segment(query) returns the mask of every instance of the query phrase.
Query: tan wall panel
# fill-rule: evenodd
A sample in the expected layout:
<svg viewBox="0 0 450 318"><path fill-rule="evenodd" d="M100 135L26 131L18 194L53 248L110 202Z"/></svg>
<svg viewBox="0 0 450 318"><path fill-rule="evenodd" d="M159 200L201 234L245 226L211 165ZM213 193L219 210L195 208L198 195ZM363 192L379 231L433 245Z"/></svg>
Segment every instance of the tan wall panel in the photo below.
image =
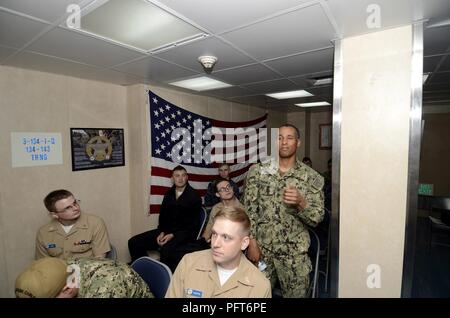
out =
<svg viewBox="0 0 450 318"><path fill-rule="evenodd" d="M35 237L38 227L50 221L41 199L50 191L61 188L65 188L73 192L82 202L82 209L101 216L104 220L109 230L111 241L118 246L120 259L125 259L126 243L130 230L129 219L129 175L127 166L123 167L72 172L69 127L107 127L124 128L126 138L128 125L126 107L126 92L124 88L116 85L75 79L69 77L8 67L0 67L0 107L3 115L0 120L0 134L5 137L0 140L0 174L3 180L0 185L1 211L1 219L8 224L2 228L3 245L0 245L6 261L6 285L2 284L1 297L13 296L13 286L16 276L34 259ZM10 132L58 132L62 133L63 151L63 165L16 168L11 167ZM128 141L125 139L125 150Z"/></svg>
<svg viewBox="0 0 450 318"><path fill-rule="evenodd" d="M400 297L401 289L405 226L409 134L410 86L412 39L412 28L408 26L369 34L343 40L343 89L342 106L340 218L339 277L339 297ZM368 288L366 282L369 275L366 271L369 264L378 264L381 270L381 288Z"/></svg>

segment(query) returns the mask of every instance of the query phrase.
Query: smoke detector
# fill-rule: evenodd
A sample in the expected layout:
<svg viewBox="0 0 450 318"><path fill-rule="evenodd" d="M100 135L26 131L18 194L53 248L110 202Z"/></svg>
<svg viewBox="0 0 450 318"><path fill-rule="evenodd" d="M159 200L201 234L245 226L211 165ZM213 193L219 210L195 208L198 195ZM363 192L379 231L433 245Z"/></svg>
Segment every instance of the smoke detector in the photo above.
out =
<svg viewBox="0 0 450 318"><path fill-rule="evenodd" d="M210 56L204 55L206 56L202 56L198 57L198 61L202 64L203 67L205 72L209 74L211 73L214 66L218 59L214 56Z"/></svg>

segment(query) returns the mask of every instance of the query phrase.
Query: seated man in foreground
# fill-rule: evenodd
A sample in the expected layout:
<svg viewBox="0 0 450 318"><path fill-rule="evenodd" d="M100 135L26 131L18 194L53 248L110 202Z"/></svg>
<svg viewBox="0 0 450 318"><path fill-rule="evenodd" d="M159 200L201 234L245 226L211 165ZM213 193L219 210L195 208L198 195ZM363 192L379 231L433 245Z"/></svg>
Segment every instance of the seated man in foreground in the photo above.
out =
<svg viewBox="0 0 450 318"><path fill-rule="evenodd" d="M175 272L166 294L167 298L195 297L200 298L228 297L235 298L271 298L271 286L269 281L243 254L249 243L250 220L243 209L232 207L225 207L218 211L213 220L211 243L211 249L188 254L183 257Z"/></svg>

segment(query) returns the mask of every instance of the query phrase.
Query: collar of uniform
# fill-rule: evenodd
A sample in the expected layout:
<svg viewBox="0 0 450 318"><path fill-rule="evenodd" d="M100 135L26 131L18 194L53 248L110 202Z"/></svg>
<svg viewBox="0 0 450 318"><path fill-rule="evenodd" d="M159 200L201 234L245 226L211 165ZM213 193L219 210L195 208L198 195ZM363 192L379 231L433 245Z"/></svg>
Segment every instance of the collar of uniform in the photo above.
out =
<svg viewBox="0 0 450 318"><path fill-rule="evenodd" d="M251 281L249 273L254 265L247 260L246 256L242 253L239 265L237 270L222 287L223 288L227 287L227 285L231 284L228 289L233 288L237 282L244 285L250 286L254 286L254 282ZM207 272L209 272L214 281L218 278L217 267L213 260L212 255L212 251L213 250L209 249L209 256L205 262L201 263L196 266L196 270ZM239 278L233 282L233 278L236 274Z"/></svg>
<svg viewBox="0 0 450 318"><path fill-rule="evenodd" d="M85 213L81 213L80 216L74 224L74 228L81 228L85 229L88 228L88 219L86 215L85 217ZM51 222L49 229L49 232L57 231L61 228L60 225L61 224L58 220L54 219Z"/></svg>
<svg viewBox="0 0 450 318"><path fill-rule="evenodd" d="M242 252L240 263L238 269L234 274L238 273L240 277L237 281L242 284L245 285L250 286L254 286L254 282L252 282L250 278L249 279L251 269L254 269L251 267L255 267L251 262L247 260L246 256Z"/></svg>
<svg viewBox="0 0 450 318"><path fill-rule="evenodd" d="M300 161L301 160L296 159L295 163L293 167L289 169L283 177L285 178L289 177L293 174L298 174L300 171L300 178L301 180L305 180L306 178L306 171L304 167L307 166Z"/></svg>

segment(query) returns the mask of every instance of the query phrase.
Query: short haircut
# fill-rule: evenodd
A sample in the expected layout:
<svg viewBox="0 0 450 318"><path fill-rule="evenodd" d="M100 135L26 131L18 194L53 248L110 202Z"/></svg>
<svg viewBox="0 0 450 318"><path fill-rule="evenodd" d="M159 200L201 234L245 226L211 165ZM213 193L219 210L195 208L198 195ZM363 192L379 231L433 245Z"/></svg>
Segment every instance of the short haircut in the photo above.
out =
<svg viewBox="0 0 450 318"><path fill-rule="evenodd" d="M229 183L230 183L231 186L230 180L223 178L219 178L215 180L214 180L213 184L214 184L215 191L216 193L219 192L217 188L217 187L219 184L220 183L225 181Z"/></svg>
<svg viewBox="0 0 450 318"><path fill-rule="evenodd" d="M58 190L56 190L51 192L45 197L43 201L45 206L49 212L54 212L55 210L55 203L60 200L63 199L73 196L73 195L70 191L62 189Z"/></svg>
<svg viewBox="0 0 450 318"><path fill-rule="evenodd" d="M250 229L251 223L249 218L244 209L237 207L230 206L230 207L221 206L217 211L217 212L213 219L213 225L218 218L224 218L233 222L236 222L241 224L243 229L243 233L246 235L250 235Z"/></svg>
<svg viewBox="0 0 450 318"><path fill-rule="evenodd" d="M226 166L230 168L230 165L228 163L224 162L225 163L220 163L218 166L218 168L220 168L224 166Z"/></svg>
<svg viewBox="0 0 450 318"><path fill-rule="evenodd" d="M183 166L179 165L177 166L172 170L172 174L176 171L185 171L187 174L187 171Z"/></svg>
<svg viewBox="0 0 450 318"><path fill-rule="evenodd" d="M296 131L297 137L299 140L300 138L300 133L299 129L295 126L291 124L287 123L286 123L282 125L278 128L286 127L290 127L292 128Z"/></svg>

